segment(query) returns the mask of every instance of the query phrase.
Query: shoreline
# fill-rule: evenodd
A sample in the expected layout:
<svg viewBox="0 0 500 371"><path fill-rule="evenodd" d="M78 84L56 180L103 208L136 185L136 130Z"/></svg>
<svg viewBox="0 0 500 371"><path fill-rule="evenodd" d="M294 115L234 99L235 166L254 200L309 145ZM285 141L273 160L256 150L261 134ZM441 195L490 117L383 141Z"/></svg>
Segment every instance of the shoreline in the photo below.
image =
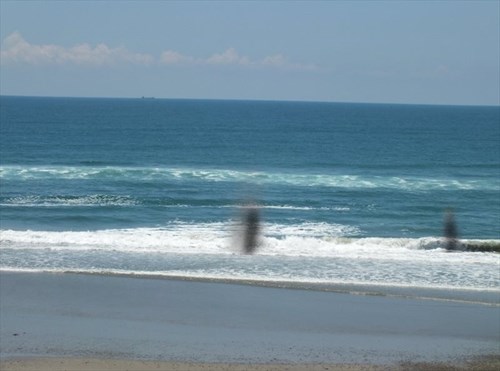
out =
<svg viewBox="0 0 500 371"><path fill-rule="evenodd" d="M330 365L335 369L358 370L360 365L372 370L407 364L462 364L487 355L498 365L500 324L498 320L499 307L480 304L370 295L352 295L327 291L297 290L219 283L71 274L29 273L0 273L0 332L2 369L14 363L27 370L31 361L84 359L86 363L96 359L105 362L152 362L168 369L173 363L188 367L196 365L233 369L230 365L241 365L241 370L264 365L280 366L308 367ZM180 370L198 370L194 368L176 368Z"/></svg>
<svg viewBox="0 0 500 371"><path fill-rule="evenodd" d="M351 295L388 297L427 300L432 300L495 306L500 307L500 289L484 288L438 287L429 287L375 283L339 282L334 283L320 282L282 281L239 278L209 277L201 277L185 275L163 274L143 272L97 271L65 270L18 270L0 269L0 275L4 273L12 274L41 274L64 275L77 275L103 277L112 277L136 279L177 281L224 284L246 286L292 290L300 290L326 292Z"/></svg>

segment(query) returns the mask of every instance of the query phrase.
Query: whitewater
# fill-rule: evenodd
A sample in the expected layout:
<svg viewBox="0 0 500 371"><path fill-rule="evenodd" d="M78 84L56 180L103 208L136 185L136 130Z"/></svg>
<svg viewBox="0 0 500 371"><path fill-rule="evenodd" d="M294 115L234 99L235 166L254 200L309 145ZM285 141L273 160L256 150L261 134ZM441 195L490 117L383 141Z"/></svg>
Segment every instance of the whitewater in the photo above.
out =
<svg viewBox="0 0 500 371"><path fill-rule="evenodd" d="M142 228L115 230L48 232L44 231L23 231L3 230L1 235L2 255L2 270L30 270L64 272L68 271L94 273L146 274L167 277L175 277L238 280L273 281L293 283L331 283L358 284L365 283L396 286L451 288L479 290L498 290L499 280L498 274L499 262L498 253L449 252L444 248L445 242L443 238L348 238L340 236L355 232L345 226L320 223L305 223L294 225L264 224L262 234L258 243L258 253L254 256L242 256L240 239L242 226L237 220L225 223L191 224L176 222L162 228ZM500 241L476 241L468 243L494 243L498 245Z"/></svg>

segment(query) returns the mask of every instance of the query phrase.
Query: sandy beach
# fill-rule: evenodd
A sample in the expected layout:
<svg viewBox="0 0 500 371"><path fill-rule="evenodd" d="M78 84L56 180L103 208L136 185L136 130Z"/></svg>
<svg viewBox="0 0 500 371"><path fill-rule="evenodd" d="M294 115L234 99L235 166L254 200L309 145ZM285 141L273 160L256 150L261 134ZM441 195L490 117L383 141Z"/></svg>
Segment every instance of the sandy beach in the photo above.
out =
<svg viewBox="0 0 500 371"><path fill-rule="evenodd" d="M135 371L156 371L160 370L169 371L294 371L306 370L311 371L380 371L384 370L391 371L405 370L410 371L416 371L420 370L427 371L472 370L494 371L498 370L500 363L498 358L487 358L470 362L456 363L412 363L408 362L395 365L344 364L240 364L204 364L188 363L127 360L104 359L81 359L49 358L51 359L19 360L13 360L2 363L2 370L9 371Z"/></svg>
<svg viewBox="0 0 500 371"><path fill-rule="evenodd" d="M356 295L300 289L287 289L220 283L91 275L36 273L12 273L2 272L0 276L0 337L2 370L225 370L308 370L447 369L497 369L500 361L500 309L498 305L444 300L427 300L384 296Z"/></svg>

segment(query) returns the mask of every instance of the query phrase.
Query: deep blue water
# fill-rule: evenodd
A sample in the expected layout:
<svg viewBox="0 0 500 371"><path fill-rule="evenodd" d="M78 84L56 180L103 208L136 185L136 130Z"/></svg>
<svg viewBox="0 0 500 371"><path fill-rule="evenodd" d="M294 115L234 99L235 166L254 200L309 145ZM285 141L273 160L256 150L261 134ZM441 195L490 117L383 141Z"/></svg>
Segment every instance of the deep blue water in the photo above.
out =
<svg viewBox="0 0 500 371"><path fill-rule="evenodd" d="M500 240L500 107L480 107L286 102L136 99L41 98L0 97L0 219L3 268L143 271L230 276L242 271L243 276L301 280L344 280L347 273L351 281L435 285L448 285L450 280L462 287L497 287L498 257L491 256L486 262L470 260L470 272L462 266L441 265L445 258L427 250L440 247L445 209L453 209L461 239ZM263 223L260 252L251 271L239 257L227 262L225 253L236 245L234 236L241 205L251 201L260 205ZM286 265L272 260L288 254ZM419 261L432 272L424 276ZM386 261L374 263L381 255ZM473 272L478 281L470 281ZM299 263L293 256L304 257Z"/></svg>

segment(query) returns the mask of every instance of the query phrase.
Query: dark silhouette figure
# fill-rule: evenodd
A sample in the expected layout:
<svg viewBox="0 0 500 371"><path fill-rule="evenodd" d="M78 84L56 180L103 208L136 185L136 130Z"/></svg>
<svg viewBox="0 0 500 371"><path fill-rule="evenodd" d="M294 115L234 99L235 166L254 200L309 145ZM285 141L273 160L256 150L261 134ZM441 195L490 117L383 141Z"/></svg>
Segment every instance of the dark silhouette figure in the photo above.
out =
<svg viewBox="0 0 500 371"><path fill-rule="evenodd" d="M260 224L260 218L259 211L257 207L249 207L245 210L244 219L244 225L243 248L245 254L250 254L254 253L257 246L257 240L259 232Z"/></svg>
<svg viewBox="0 0 500 371"><path fill-rule="evenodd" d="M457 250L459 246L457 227L455 221L453 213L449 210L445 215L444 228L444 233L446 241L446 249L450 251Z"/></svg>

